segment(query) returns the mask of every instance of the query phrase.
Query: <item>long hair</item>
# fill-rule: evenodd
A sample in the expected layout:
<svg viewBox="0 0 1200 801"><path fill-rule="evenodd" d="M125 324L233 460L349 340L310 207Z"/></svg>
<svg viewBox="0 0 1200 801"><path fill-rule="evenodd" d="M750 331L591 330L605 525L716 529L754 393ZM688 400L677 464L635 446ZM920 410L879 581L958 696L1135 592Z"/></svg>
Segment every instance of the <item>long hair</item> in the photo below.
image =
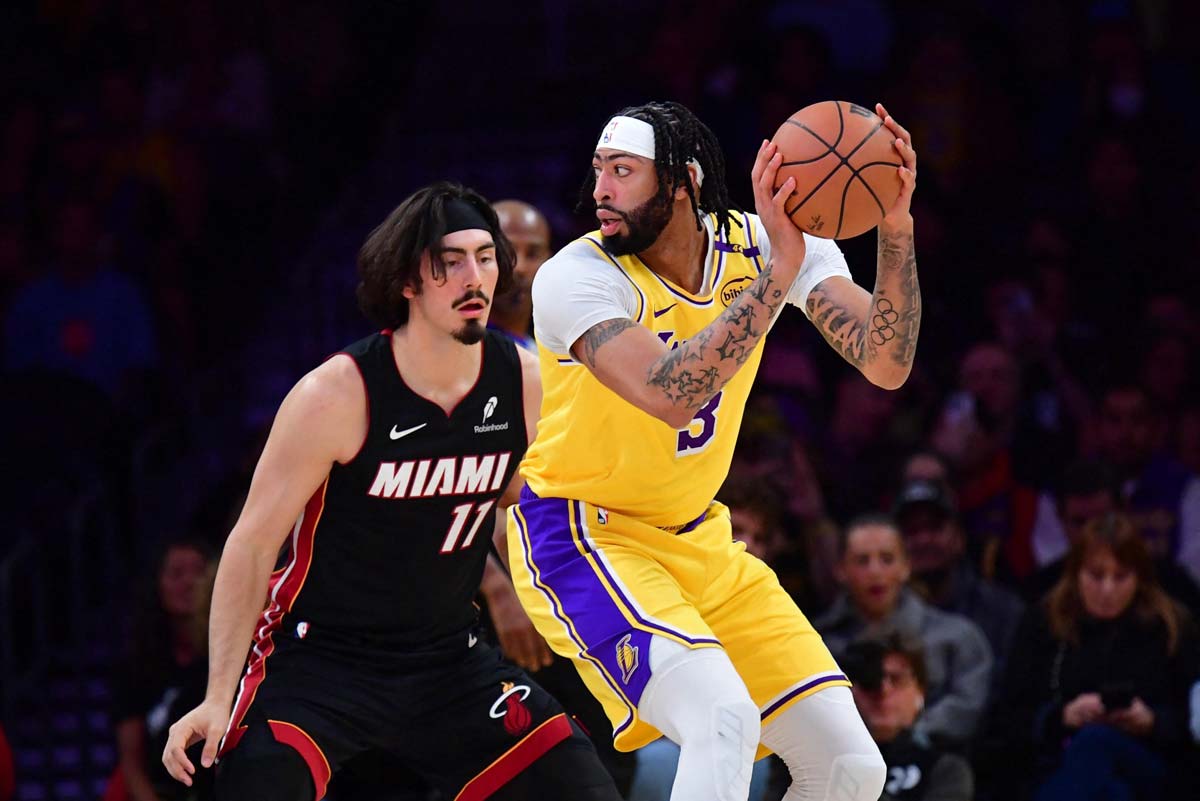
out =
<svg viewBox="0 0 1200 801"><path fill-rule="evenodd" d="M741 210L730 200L726 183L724 157L715 135L687 107L675 102L656 101L623 109L614 116L626 116L641 120L653 126L655 141L655 165L660 197L667 198L680 186L686 189L696 220L697 229L702 230L702 213L716 213L718 230L728 235L732 212ZM582 213L594 207L595 176L590 166L580 191L576 212ZM705 175L697 198L687 167L688 160L694 158L700 165Z"/></svg>
<svg viewBox="0 0 1200 801"><path fill-rule="evenodd" d="M407 286L419 293L421 285L420 266L422 255L429 252L432 277L439 282L445 280L445 269L441 257L440 243L447 230L446 205L448 200L456 199L471 205L486 221L494 238L499 277L495 293L500 294L509 286L516 261L514 248L502 232L496 213L487 200L475 191L453 182L438 182L412 193L369 235L358 253L357 264L360 279L356 293L360 308L370 321L381 328L394 329L407 323L409 313L408 300L403 293Z"/></svg>
<svg viewBox="0 0 1200 801"><path fill-rule="evenodd" d="M134 614L128 652L131 663L167 674L173 669L174 661L172 644L173 636L172 621L163 607L159 589L160 578L170 552L179 549L192 550L202 555L208 566L207 574L196 589L202 595L196 613L189 623L189 632L198 655L205 656L207 641L207 620L216 561L214 551L205 541L183 537L170 539L161 546L143 584L138 607Z"/></svg>
<svg viewBox="0 0 1200 801"><path fill-rule="evenodd" d="M1079 576L1086 559L1098 549L1108 550L1118 563L1134 572L1137 578L1137 589L1130 606L1137 618L1144 623L1159 621L1167 634L1168 653L1173 653L1178 643L1180 622L1174 603L1157 582L1151 557L1133 522L1123 514L1111 513L1090 521L1084 528L1081 537L1073 544L1067 557L1062 577L1047 596L1046 607L1051 631L1057 639L1075 645L1079 645L1079 625L1085 611L1079 587Z"/></svg>

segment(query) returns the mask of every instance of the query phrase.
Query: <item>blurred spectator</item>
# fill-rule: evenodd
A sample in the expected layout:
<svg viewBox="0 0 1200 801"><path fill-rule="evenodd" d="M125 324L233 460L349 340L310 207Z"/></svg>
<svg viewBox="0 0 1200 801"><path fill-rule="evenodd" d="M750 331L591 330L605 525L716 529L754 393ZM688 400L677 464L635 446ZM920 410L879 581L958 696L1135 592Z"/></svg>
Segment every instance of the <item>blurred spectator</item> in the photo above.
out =
<svg viewBox="0 0 1200 801"><path fill-rule="evenodd" d="M727 495L735 502L731 505L774 507L774 515L778 521L778 534L770 540L768 561L776 571L781 583L810 619L829 605L838 592L835 570L838 559L838 529L826 512L823 490L807 448L800 440L791 438L778 419L755 413L749 416L740 436L727 483L719 495L722 499ZM756 483L766 486L766 490L751 488Z"/></svg>
<svg viewBox="0 0 1200 801"><path fill-rule="evenodd" d="M157 362L157 350L150 314L139 289L128 277L104 264L101 249L102 230L93 204L77 197L64 201L55 213L56 260L50 273L28 284L14 296L5 324L5 365L9 371L35 367L76 375L104 389L113 399L127 399L143 374Z"/></svg>
<svg viewBox="0 0 1200 801"><path fill-rule="evenodd" d="M836 659L840 660L850 644L859 640L884 638L894 635L922 644L928 669L928 692L926 709L913 731L942 745L965 745L974 734L987 702L993 659L986 637L975 624L958 615L943 612L927 604L906 585L911 569L899 530L891 519L883 516L865 516L846 526L838 578L846 587L827 613L813 622Z"/></svg>
<svg viewBox="0 0 1200 801"><path fill-rule="evenodd" d="M852 682L855 701L888 766L887 779L880 801L971 801L975 789L970 765L961 757L938 748L912 728L924 709L927 681L924 653L919 643L906 644L896 636L883 641L862 641L850 645L840 662Z"/></svg>
<svg viewBox="0 0 1200 801"><path fill-rule="evenodd" d="M733 539L743 543L747 552L770 565L787 547L784 534L780 529L780 498L772 487L764 482L730 476L718 492L717 499L729 507Z"/></svg>
<svg viewBox="0 0 1200 801"><path fill-rule="evenodd" d="M1102 397L1097 434L1100 455L1116 468L1128 509L1154 558L1174 558L1195 580L1200 581L1200 479L1168 454L1164 448L1163 420L1156 412L1146 391L1137 385L1121 383L1110 387Z"/></svg>
<svg viewBox="0 0 1200 801"><path fill-rule="evenodd" d="M894 466L899 460L903 447L892 434L892 427L896 424L900 395L873 385L857 372L845 372L840 376L835 388L835 396L830 418L819 445L829 489L828 503L834 519L846 519L864 509L878 508L891 484Z"/></svg>
<svg viewBox="0 0 1200 801"><path fill-rule="evenodd" d="M107 801L197 801L211 797L211 771L197 771L192 789L171 778L160 761L171 723L204 699L207 677L207 650L208 600L214 563L213 554L205 543L180 538L165 545L150 577L148 592L136 614L126 659L114 678L113 698L119 766Z"/></svg>
<svg viewBox="0 0 1200 801"><path fill-rule="evenodd" d="M942 483L919 480L907 483L900 491L893 510L911 565L915 585L932 605L944 611L960 615L974 622L986 635L994 657L993 683L997 682L1004 668L1023 609L1023 604L1013 593L979 577L965 556L965 543L950 490Z"/></svg>
<svg viewBox="0 0 1200 801"><path fill-rule="evenodd" d="M489 316L489 326L506 332L519 344L532 351L537 352L532 333L532 308L531 285L538 269L551 255L551 234L548 219L535 207L520 200L502 200L494 204L503 233L513 244L517 259L510 288L495 296Z"/></svg>
<svg viewBox="0 0 1200 801"><path fill-rule="evenodd" d="M1030 537L1038 498L1030 483L1033 475L1054 459L1043 449L1046 443L1035 419L1022 413L1020 373L1017 362L1006 348L996 343L979 343L968 349L960 364L960 389L947 398L932 438L935 448L949 460L960 479L960 508L970 556L979 564L984 575L1026 575L1033 567ZM1030 466L1041 463L1037 471Z"/></svg>
<svg viewBox="0 0 1200 801"><path fill-rule="evenodd" d="M1107 464L1093 460L1080 460L1070 466L1064 474L1053 501L1044 498L1039 508L1039 521L1034 543L1043 543L1042 555L1050 560L1024 582L1023 588L1026 599L1031 602L1038 601L1060 581L1063 574L1068 550L1083 537L1084 530L1089 522L1122 510L1124 503L1117 474ZM1200 613L1200 590L1189 574L1169 557L1152 555L1156 580L1171 597L1194 612Z"/></svg>
<svg viewBox="0 0 1200 801"><path fill-rule="evenodd" d="M949 466L943 456L936 451L928 450L920 450L910 455L903 465L901 471L901 481L905 484L912 481L923 481L938 482L948 486L952 484Z"/></svg>
<svg viewBox="0 0 1200 801"><path fill-rule="evenodd" d="M1183 337L1172 333L1161 333L1151 339L1143 357L1141 373L1141 382L1155 408L1166 417L1169 423L1174 423L1187 397L1190 381L1193 377L1195 347Z"/></svg>
<svg viewBox="0 0 1200 801"><path fill-rule="evenodd" d="M1107 515L1088 523L1069 553L1063 577L1044 601L1027 612L1018 637L1022 647L1013 652L1006 678L1002 723L1014 748L1027 747L1037 801L1065 801L1106 798L1162 798L1170 756L1178 754L1188 738L1187 693L1200 671L1196 641L1190 621L1154 581L1150 555L1130 519L1120 515Z"/></svg>

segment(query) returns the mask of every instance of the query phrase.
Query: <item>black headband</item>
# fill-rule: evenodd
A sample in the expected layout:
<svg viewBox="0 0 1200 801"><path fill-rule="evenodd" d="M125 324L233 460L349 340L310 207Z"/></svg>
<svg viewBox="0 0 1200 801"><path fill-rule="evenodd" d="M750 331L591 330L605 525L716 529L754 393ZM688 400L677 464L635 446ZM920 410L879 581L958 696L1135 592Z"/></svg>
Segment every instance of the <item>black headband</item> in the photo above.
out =
<svg viewBox="0 0 1200 801"><path fill-rule="evenodd" d="M444 207L446 226L444 235L450 234L464 230L478 229L492 232L492 227L483 215L475 206L464 200L456 197L452 197L446 200Z"/></svg>

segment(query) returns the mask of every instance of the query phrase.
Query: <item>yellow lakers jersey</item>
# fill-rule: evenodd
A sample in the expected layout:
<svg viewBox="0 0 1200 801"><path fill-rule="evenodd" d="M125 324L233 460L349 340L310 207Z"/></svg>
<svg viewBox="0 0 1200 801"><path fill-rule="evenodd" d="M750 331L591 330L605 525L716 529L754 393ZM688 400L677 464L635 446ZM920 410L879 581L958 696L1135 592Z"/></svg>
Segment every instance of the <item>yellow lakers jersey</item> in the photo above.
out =
<svg viewBox="0 0 1200 801"><path fill-rule="evenodd" d="M703 513L726 478L748 396L761 359L762 340L732 379L700 410L687 428L677 431L609 390L569 353L553 353L539 342L538 349L544 395L537 435L520 468L523 477L536 495L581 500L661 528L685 525ZM583 236L574 246L584 243L634 286L639 300L634 321L654 331L668 347L675 347L705 328L749 285L764 267L751 218L737 213L728 231L713 235L714 263L701 294L691 294L651 271L636 255L613 257L602 248L599 231ZM709 228L715 230L715 222L710 215Z"/></svg>

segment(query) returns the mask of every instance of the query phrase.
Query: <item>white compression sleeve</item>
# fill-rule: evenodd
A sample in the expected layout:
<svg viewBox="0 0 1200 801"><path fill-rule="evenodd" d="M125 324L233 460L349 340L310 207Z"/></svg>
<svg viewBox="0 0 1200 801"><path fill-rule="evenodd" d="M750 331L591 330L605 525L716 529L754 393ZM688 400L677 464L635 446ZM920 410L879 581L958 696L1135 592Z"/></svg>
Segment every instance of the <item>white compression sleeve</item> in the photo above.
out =
<svg viewBox="0 0 1200 801"><path fill-rule="evenodd" d="M797 701L762 728L762 740L787 764L793 782L782 801L876 801L882 792L886 776L886 766L855 705L851 691L845 687L830 687Z"/></svg>
<svg viewBox="0 0 1200 801"><path fill-rule="evenodd" d="M720 648L691 649L656 635L650 644L652 674L638 707L641 718L661 731L681 747L680 759L671 795L672 801L745 801L748 795L753 762L760 735L759 712L727 654Z"/></svg>

